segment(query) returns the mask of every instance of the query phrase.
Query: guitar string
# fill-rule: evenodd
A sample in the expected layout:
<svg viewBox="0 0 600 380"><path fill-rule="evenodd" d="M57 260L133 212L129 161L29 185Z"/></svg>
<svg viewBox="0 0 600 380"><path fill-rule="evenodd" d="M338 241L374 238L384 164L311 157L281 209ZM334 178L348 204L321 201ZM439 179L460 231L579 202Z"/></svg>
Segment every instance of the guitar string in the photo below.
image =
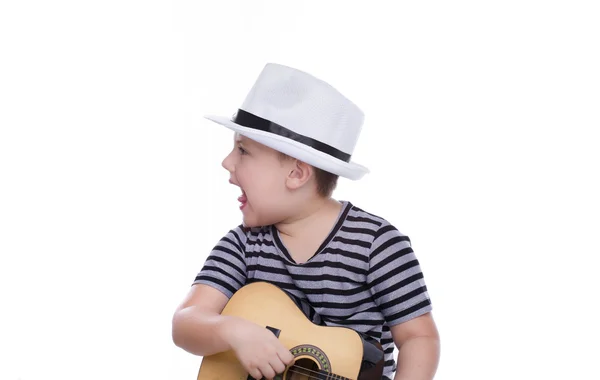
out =
<svg viewBox="0 0 600 380"><path fill-rule="evenodd" d="M328 373L316 373L319 375L326 375L326 378L314 376L310 374L305 373L300 371L290 370L288 370L288 373L298 374L303 375L310 379L317 379L324 380L331 379L330 375L331 376L339 376L334 374ZM348 378L339 378L342 379L346 379ZM349 380L351 380L351 379L347 379Z"/></svg>
<svg viewBox="0 0 600 380"><path fill-rule="evenodd" d="M297 365L293 365L288 369L288 373L289 372L306 375L310 378L313 379L319 379L319 377L311 376L310 373L313 373L319 375L336 376L340 376L335 374L326 372L324 373L317 371L312 370L308 368L299 366ZM293 369L299 369L303 371L309 372L309 374L301 373L303 372L296 371ZM341 377L344 379L352 380L350 379Z"/></svg>

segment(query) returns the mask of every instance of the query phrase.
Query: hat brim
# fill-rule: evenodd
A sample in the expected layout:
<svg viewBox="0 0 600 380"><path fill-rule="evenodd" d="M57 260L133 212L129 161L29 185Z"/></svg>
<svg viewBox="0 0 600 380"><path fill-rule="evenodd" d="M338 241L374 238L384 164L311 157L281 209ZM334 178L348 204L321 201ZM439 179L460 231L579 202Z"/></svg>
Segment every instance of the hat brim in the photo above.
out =
<svg viewBox="0 0 600 380"><path fill-rule="evenodd" d="M360 179L370 171L367 168L359 164L352 162L346 162L338 159L304 144L295 141L275 134L242 126L233 122L229 118L213 115L206 115L205 118L228 128L264 145L326 171L351 180L356 180Z"/></svg>

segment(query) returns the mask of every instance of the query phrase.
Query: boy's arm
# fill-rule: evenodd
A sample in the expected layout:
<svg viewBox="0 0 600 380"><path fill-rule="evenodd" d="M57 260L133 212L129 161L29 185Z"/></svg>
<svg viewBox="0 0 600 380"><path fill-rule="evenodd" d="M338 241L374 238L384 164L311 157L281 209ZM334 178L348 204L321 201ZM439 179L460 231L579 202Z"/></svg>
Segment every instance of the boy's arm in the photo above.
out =
<svg viewBox="0 0 600 380"><path fill-rule="evenodd" d="M229 350L231 334L226 335L227 331L231 330L232 319L220 315L229 299L246 281L246 268L244 247L247 237L240 225L227 233L215 246L206 260L201 270L195 278L194 283L183 301L175 311L172 321L172 337L175 345L195 355L205 356Z"/></svg>
<svg viewBox="0 0 600 380"><path fill-rule="evenodd" d="M229 350L233 350L241 364L254 379L269 378L274 378L276 374L283 373L286 366L292 362L294 358L290 351L284 347L274 334L267 329L244 319L231 316L224 316L220 315L229 299L218 290L204 284L198 284L193 286L185 300L178 308L173 316L172 331L173 340L176 345L189 352L201 356L206 356Z"/></svg>
<svg viewBox="0 0 600 380"><path fill-rule="evenodd" d="M220 315L229 299L222 292L207 285L199 284L193 286L184 300L174 313L172 324L172 335L174 343L181 348L195 355L205 356L228 350L229 346L223 336L224 326L227 322L226 318Z"/></svg>
<svg viewBox="0 0 600 380"><path fill-rule="evenodd" d="M436 372L439 361L440 353L440 341L439 334L431 313L427 313L407 321L390 327L395 344L399 351L397 361L398 365L394 380L429 380L433 379Z"/></svg>
<svg viewBox="0 0 600 380"><path fill-rule="evenodd" d="M191 289L184 300L174 313L172 321L172 339L177 346L193 354L200 356L207 356L226 351L232 350L243 367L255 378L273 378L276 374L284 371L287 364L293 360L293 355L283 345L274 334L267 329L246 319L221 314L230 297L247 282L245 255L245 243L247 238L242 226L238 226L221 239L211 252L202 269L195 279Z"/></svg>

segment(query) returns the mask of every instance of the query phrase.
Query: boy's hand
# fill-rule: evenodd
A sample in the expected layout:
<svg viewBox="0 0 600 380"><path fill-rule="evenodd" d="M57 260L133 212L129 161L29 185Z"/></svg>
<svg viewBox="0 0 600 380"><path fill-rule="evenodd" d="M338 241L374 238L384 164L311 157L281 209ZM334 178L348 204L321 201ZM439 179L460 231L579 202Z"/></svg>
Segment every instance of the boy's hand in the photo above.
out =
<svg viewBox="0 0 600 380"><path fill-rule="evenodd" d="M290 351L284 347L278 339L271 331L252 322L239 318L232 318L224 325L223 337L228 343L242 365L253 378L258 379L264 378L272 379L278 374L283 373L287 365L291 363L294 358Z"/></svg>

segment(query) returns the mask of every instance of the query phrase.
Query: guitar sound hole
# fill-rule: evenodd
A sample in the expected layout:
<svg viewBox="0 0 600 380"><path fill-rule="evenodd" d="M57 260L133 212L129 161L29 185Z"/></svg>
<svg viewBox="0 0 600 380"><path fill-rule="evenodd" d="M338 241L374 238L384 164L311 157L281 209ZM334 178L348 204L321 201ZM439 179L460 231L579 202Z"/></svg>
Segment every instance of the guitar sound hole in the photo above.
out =
<svg viewBox="0 0 600 380"><path fill-rule="evenodd" d="M322 378L318 375L319 368L318 364L314 360L307 358L302 358L295 361L294 365L289 368L286 372L284 379L287 380L310 380Z"/></svg>

